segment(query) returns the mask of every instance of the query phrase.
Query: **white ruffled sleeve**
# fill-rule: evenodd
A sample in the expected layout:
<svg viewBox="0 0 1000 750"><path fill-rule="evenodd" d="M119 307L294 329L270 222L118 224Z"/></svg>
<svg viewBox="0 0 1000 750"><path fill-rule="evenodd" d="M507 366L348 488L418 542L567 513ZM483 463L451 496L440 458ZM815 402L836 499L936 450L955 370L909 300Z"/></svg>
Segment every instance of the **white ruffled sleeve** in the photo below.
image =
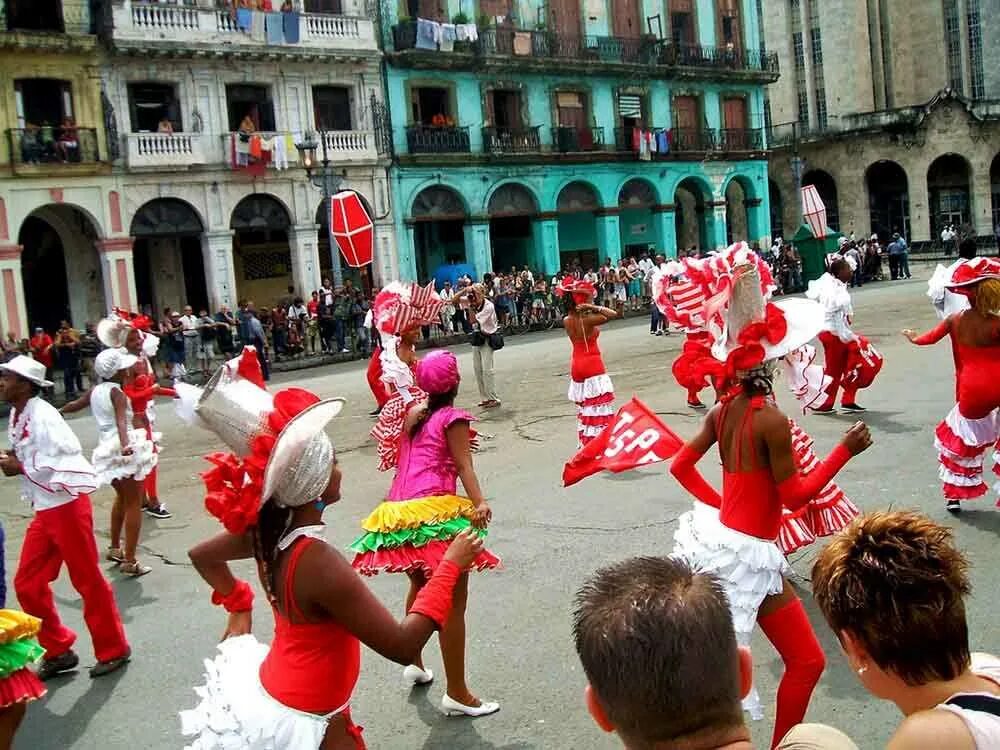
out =
<svg viewBox="0 0 1000 750"><path fill-rule="evenodd" d="M93 492L100 486L93 466L83 455L81 445L76 435L55 408L41 399L37 399L27 425L28 435L19 445L17 451L26 479L35 487L58 498L74 498L80 494Z"/></svg>

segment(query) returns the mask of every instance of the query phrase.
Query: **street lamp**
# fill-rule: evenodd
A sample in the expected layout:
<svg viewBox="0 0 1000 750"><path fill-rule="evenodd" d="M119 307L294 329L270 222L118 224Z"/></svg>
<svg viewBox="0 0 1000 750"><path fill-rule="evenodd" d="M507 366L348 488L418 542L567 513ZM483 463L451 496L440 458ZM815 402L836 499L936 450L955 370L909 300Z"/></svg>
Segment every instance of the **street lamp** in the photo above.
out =
<svg viewBox="0 0 1000 750"><path fill-rule="evenodd" d="M331 253L333 285L337 287L344 285L339 249L332 232L331 199L338 190L343 178L334 172L328 157L326 131L319 130L319 145L316 140L317 135L307 131L302 142L295 144L308 179L323 192L329 248ZM321 157L317 163L317 148L321 148Z"/></svg>

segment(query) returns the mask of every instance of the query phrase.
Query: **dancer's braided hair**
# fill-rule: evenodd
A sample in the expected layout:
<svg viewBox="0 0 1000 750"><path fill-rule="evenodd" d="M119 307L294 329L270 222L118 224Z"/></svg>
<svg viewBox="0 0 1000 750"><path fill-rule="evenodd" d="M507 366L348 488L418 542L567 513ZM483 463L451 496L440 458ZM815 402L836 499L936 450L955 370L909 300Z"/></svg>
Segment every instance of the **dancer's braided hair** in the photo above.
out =
<svg viewBox="0 0 1000 750"><path fill-rule="evenodd" d="M279 506L273 499L268 499L260 508L257 524L253 529L253 548L254 556L262 572L262 582L267 596L272 605L277 602L277 586L274 567L278 543L286 532L291 521L292 509Z"/></svg>

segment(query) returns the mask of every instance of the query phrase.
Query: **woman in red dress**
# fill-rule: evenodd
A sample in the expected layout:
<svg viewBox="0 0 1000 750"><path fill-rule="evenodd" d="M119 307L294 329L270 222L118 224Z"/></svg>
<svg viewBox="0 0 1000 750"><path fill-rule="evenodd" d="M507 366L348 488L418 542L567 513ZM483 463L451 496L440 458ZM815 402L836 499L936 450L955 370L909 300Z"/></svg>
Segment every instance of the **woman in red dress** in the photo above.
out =
<svg viewBox="0 0 1000 750"><path fill-rule="evenodd" d="M598 343L601 325L619 316L615 310L593 304L597 289L591 282L564 277L557 288L557 295L562 297L566 313L563 322L564 329L572 344L571 375L568 398L576 404L578 410L577 425L578 447L582 447L599 434L614 418L614 389L610 378L607 374Z"/></svg>
<svg viewBox="0 0 1000 750"><path fill-rule="evenodd" d="M983 478L984 456L990 446L996 444L1000 435L1000 307L1000 260L989 258L978 258L959 266L953 273L948 290L968 297L972 304L971 308L943 320L937 327L922 335L908 329L902 334L917 346L931 345L950 335L956 369L957 404L937 427L935 444L939 454L939 472L949 512L960 512L962 501L980 497L988 491ZM1000 475L996 454L993 471Z"/></svg>

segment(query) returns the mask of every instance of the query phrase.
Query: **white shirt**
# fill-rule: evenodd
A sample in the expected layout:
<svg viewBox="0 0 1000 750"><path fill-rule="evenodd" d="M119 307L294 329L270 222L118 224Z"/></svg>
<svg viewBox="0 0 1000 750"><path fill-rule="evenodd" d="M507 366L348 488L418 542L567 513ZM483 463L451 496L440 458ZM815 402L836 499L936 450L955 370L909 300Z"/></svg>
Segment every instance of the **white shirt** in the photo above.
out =
<svg viewBox="0 0 1000 750"><path fill-rule="evenodd" d="M819 279L810 282L806 294L808 298L818 301L825 309L824 330L836 335L842 342L849 343L857 339L850 327L850 321L853 311L850 293L846 284L829 273L825 273Z"/></svg>
<svg viewBox="0 0 1000 750"><path fill-rule="evenodd" d="M93 492L100 486L92 465L83 455L79 440L56 409L40 397L32 397L20 414L11 412L8 428L8 439L12 451L21 464L24 474L21 478L22 497L31 503L36 512L58 507L76 500L80 495Z"/></svg>
<svg viewBox="0 0 1000 750"><path fill-rule="evenodd" d="M993 750L1000 747L1000 717L983 711L972 710L949 704L947 702L938 705L935 709L948 711L961 719L974 741L977 750ZM973 653L971 660L971 671L980 677L1000 685L1000 659L985 653ZM959 694L950 696L948 700L963 695L998 697L993 692Z"/></svg>
<svg viewBox="0 0 1000 750"><path fill-rule="evenodd" d="M183 336L194 336L198 335L197 327L198 329L199 319L193 315L182 315L179 319L183 332Z"/></svg>
<svg viewBox="0 0 1000 750"><path fill-rule="evenodd" d="M297 306L293 305L288 308L287 314L288 318L297 320L302 317L308 317L308 311L305 305L301 305Z"/></svg>
<svg viewBox="0 0 1000 750"><path fill-rule="evenodd" d="M476 312L476 319L482 333L488 335L495 333L499 327L494 305L490 300L484 300L482 308Z"/></svg>
<svg viewBox="0 0 1000 750"><path fill-rule="evenodd" d="M333 290L329 288L321 287L319 292L320 302L329 306L333 304Z"/></svg>

